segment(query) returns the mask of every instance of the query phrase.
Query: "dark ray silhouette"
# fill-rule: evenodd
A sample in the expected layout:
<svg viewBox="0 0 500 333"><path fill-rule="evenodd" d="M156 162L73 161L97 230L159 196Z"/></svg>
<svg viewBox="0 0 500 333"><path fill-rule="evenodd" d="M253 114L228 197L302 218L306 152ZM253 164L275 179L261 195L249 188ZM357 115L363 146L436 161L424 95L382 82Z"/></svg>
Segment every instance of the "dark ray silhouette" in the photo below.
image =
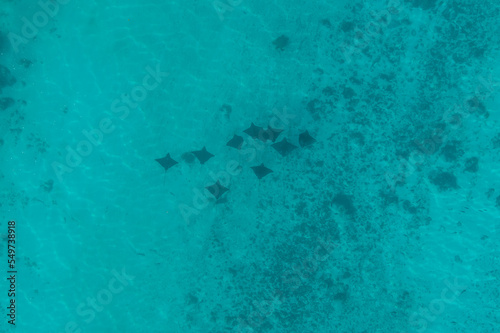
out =
<svg viewBox="0 0 500 333"><path fill-rule="evenodd" d="M172 159L169 153L164 157L165 158L155 159L165 170L166 171L176 164L178 164L178 162Z"/></svg>
<svg viewBox="0 0 500 333"><path fill-rule="evenodd" d="M204 146L202 150L194 151L190 152L193 154L194 154L201 164L203 164L213 157L214 155L210 153L206 150L206 146L205 148Z"/></svg>
<svg viewBox="0 0 500 333"><path fill-rule="evenodd" d="M241 149L242 146L244 141L243 137L236 135L235 134L231 140L227 142L226 146L232 147L236 149Z"/></svg>
<svg viewBox="0 0 500 333"><path fill-rule="evenodd" d="M316 140L311 136L307 130L306 131L300 134L299 137L299 143L301 147L309 146L310 145L316 142Z"/></svg>
<svg viewBox="0 0 500 333"><path fill-rule="evenodd" d="M289 154L292 151L298 147L288 142L286 138L283 139L283 140L277 143L272 144L271 146L279 153L283 156L285 156Z"/></svg>
<svg viewBox="0 0 500 333"><path fill-rule="evenodd" d="M289 45L289 41L290 42L288 37L284 35L281 35L281 36L277 38L273 41L273 46L274 44L275 48L281 51L282 51L286 48L285 47Z"/></svg>
<svg viewBox="0 0 500 333"><path fill-rule="evenodd" d="M281 129L277 129L267 126L269 127L265 130L260 131L260 132L257 138L263 142L265 143L266 142L269 140L270 141L275 142L279 136L281 132L285 131Z"/></svg>
<svg viewBox="0 0 500 333"><path fill-rule="evenodd" d="M282 129L278 129L268 126L267 130L265 131L266 135L265 139L275 142L279 136L284 130Z"/></svg>
<svg viewBox="0 0 500 333"><path fill-rule="evenodd" d="M251 126L247 129L243 131L243 132L247 134L251 137L255 139L262 137L265 131L262 127L257 126L253 123L251 123Z"/></svg>
<svg viewBox="0 0 500 333"><path fill-rule="evenodd" d="M258 179L260 179L273 172L272 170L264 166L263 162L261 165L253 167L251 167Z"/></svg>
<svg viewBox="0 0 500 333"><path fill-rule="evenodd" d="M210 186L207 186L206 189L218 200L223 194L229 190L229 189L221 185L219 181L216 182L216 183Z"/></svg>

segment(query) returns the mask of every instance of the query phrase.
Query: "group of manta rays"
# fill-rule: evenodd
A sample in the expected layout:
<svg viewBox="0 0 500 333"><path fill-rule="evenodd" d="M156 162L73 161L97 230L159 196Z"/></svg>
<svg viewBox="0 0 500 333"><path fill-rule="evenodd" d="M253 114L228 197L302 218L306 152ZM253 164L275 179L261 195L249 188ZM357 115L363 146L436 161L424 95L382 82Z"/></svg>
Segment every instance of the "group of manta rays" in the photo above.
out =
<svg viewBox="0 0 500 333"><path fill-rule="evenodd" d="M246 134L252 138L260 140L265 143L269 140L273 142L272 146L280 155L285 156L287 155L298 147L291 143L285 138L279 142L275 142L283 130L269 127L265 129L252 123L250 127L243 131ZM204 147L200 150L190 152L202 165L214 156ZM205 188L218 200L223 194L229 190L218 182ZM178 163L168 153L165 157L157 159L156 160L166 171ZM252 167L251 168L259 180L273 172L262 163L260 165ZM298 140L300 147L306 147L317 141L306 131L300 134ZM239 150L242 148L244 141L243 137L235 134L232 139L225 145Z"/></svg>

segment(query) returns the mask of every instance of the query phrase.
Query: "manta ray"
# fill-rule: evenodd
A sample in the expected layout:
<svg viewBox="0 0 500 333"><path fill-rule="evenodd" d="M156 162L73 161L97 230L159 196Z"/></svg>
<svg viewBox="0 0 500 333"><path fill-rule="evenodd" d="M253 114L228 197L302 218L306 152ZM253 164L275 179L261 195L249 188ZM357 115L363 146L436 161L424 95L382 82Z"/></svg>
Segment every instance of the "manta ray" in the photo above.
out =
<svg viewBox="0 0 500 333"><path fill-rule="evenodd" d="M206 187L206 188L215 198L217 200L226 192L229 190L229 189L223 186L220 182L221 181L218 181L214 184Z"/></svg>
<svg viewBox="0 0 500 333"><path fill-rule="evenodd" d="M203 147L202 150L194 151L190 152L197 158L201 164L203 164L209 160L211 158L215 156L206 150L206 147Z"/></svg>
<svg viewBox="0 0 500 333"><path fill-rule="evenodd" d="M253 171L260 181L260 179L261 179L270 173L274 172L270 169L266 167L265 167L263 163L260 164L262 165L251 167Z"/></svg>
<svg viewBox="0 0 500 333"><path fill-rule="evenodd" d="M172 159L169 153L164 157L159 159L155 159L165 170L166 171L168 170L175 165L179 163L178 162Z"/></svg>

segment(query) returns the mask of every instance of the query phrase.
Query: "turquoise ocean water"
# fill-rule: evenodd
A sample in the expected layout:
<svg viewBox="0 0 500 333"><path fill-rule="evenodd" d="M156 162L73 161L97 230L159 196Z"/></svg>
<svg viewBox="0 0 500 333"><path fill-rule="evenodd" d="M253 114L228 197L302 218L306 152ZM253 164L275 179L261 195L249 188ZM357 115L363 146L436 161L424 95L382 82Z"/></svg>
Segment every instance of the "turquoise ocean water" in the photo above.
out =
<svg viewBox="0 0 500 333"><path fill-rule="evenodd" d="M45 333L312 332L399 333L500 332L500 3L496 0L253 1L247 0L138 1L0 0L0 215L1 311L0 332ZM192 152L205 148L213 156L202 164ZM177 164L165 169L157 160L169 155ZM253 168L262 165L273 171L259 179ZM235 147L226 145L236 134L242 139ZM253 124L263 130L246 131ZM7 308L15 300L15 310Z"/></svg>

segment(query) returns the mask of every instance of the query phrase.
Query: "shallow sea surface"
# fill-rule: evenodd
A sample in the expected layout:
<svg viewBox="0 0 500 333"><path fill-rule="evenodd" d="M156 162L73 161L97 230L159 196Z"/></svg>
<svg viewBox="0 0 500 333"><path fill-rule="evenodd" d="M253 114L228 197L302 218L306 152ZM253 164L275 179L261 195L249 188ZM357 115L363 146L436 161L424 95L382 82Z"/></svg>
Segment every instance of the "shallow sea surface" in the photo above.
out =
<svg viewBox="0 0 500 333"><path fill-rule="evenodd" d="M500 3L495 0L256 1L240 0L137 1L0 0L0 228L2 332L39 333L315 332L396 333L500 332ZM202 164L192 152L204 148L214 156ZM273 172L259 179L252 168L263 164ZM7 316L10 299L15 299L15 329ZM178 163L165 170L157 160L168 155ZM15 270L15 297L8 297L10 270ZM240 149L225 145L235 134L244 139ZM244 131L253 124L264 129L255 139ZM305 130L316 141L303 147ZM216 183L229 190L208 191ZM16 264L8 268L9 248ZM282 150L285 140L296 149Z"/></svg>

